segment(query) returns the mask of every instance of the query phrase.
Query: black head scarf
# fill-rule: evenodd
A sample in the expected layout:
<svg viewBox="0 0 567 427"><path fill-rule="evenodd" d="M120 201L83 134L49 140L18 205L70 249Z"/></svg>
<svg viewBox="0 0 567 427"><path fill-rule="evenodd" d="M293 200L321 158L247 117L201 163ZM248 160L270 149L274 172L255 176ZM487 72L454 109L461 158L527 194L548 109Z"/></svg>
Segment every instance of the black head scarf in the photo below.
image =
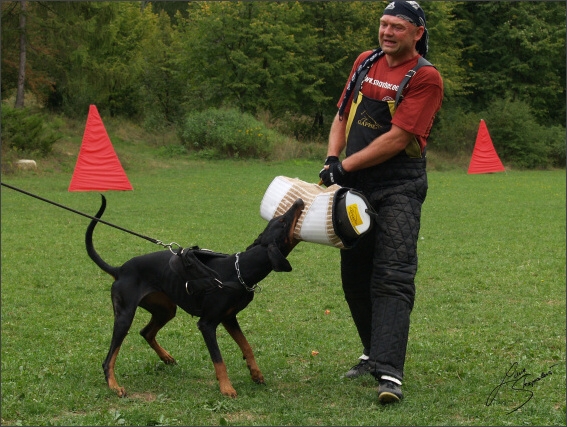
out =
<svg viewBox="0 0 567 427"><path fill-rule="evenodd" d="M416 1L407 1L395 0L388 4L384 10L383 15L390 15L398 17L407 21L415 25L424 27L424 32L421 38L416 45L416 49L421 56L425 57L428 51L428 33L426 25L425 13ZM341 121L348 101L352 94L359 76L362 70L369 68L384 54L381 48L377 48L361 63L349 81L346 91L338 111Z"/></svg>

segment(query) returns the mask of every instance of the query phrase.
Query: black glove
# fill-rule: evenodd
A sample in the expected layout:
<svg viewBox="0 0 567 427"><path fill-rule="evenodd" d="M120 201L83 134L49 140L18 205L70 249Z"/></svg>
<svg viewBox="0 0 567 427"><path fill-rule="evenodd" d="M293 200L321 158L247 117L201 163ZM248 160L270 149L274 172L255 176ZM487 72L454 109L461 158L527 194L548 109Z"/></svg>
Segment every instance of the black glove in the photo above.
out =
<svg viewBox="0 0 567 427"><path fill-rule="evenodd" d="M331 164L340 162L339 158L336 156L328 156L325 161L324 165L331 165Z"/></svg>
<svg viewBox="0 0 567 427"><path fill-rule="evenodd" d="M347 172L343 169L341 161L337 161L329 164L328 170L324 168L320 171L319 176L322 181L324 185L328 187L334 184L342 185L346 180Z"/></svg>

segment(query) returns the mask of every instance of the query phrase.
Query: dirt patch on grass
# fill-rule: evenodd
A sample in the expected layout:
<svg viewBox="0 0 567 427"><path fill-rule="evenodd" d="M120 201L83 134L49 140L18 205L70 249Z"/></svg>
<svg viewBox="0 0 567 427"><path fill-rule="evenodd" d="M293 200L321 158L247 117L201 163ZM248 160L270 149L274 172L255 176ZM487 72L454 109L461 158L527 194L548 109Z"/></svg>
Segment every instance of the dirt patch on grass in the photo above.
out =
<svg viewBox="0 0 567 427"><path fill-rule="evenodd" d="M132 393L128 394L128 398L140 400L147 402L151 402L155 401L157 397L155 394L147 392L143 392L145 393Z"/></svg>

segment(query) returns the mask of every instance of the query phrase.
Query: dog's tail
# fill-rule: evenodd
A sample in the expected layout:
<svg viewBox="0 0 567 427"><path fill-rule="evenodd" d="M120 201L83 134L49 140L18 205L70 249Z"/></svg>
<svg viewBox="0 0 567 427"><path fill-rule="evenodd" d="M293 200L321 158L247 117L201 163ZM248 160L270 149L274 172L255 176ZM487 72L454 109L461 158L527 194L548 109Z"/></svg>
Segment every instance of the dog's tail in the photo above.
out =
<svg viewBox="0 0 567 427"><path fill-rule="evenodd" d="M112 276L116 279L118 278L118 273L119 269L110 265L103 260L99 255L94 248L92 237L93 235L94 229L98 222L97 220L93 219L90 223L88 227L86 232L85 239L86 249L89 256L94 262L98 266L104 271ZM106 205L106 200L105 196L101 194L102 199L102 203L99 211L95 214L95 218L100 219L105 211Z"/></svg>

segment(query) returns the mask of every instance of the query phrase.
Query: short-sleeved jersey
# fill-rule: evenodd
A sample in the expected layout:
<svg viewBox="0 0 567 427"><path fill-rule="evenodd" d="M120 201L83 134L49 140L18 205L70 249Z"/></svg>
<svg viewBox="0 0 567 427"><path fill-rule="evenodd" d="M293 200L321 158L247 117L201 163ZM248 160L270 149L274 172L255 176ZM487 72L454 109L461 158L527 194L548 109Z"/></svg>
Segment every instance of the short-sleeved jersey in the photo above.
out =
<svg viewBox="0 0 567 427"><path fill-rule="evenodd" d="M436 114L441 107L443 96L443 82L439 73L434 67L425 66L420 68L410 80L403 93L403 100L397 107L392 119L393 124L416 136L423 151ZM381 57L369 70L362 85L361 91L366 97L383 101L394 100L399 86L407 72L416 65L419 57L418 56L395 67L389 67L385 57ZM349 81L358 67L372 51L362 52L355 62L349 76ZM351 99L345 109L345 117L349 114L352 101ZM342 99L346 91L346 85L340 99Z"/></svg>

